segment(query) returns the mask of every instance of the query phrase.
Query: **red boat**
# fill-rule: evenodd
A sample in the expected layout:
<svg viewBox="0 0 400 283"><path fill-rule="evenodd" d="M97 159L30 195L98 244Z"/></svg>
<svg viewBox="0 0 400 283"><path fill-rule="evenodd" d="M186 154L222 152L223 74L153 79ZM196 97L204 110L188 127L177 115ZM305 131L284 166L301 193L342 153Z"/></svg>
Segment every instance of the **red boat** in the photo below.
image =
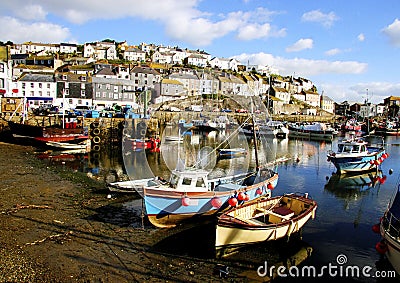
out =
<svg viewBox="0 0 400 283"><path fill-rule="evenodd" d="M60 142L76 140L85 139L89 138L87 131L83 127L79 127L74 123L66 123L64 128L59 125L44 126L19 123L8 121L8 124L12 133L14 137L30 138L38 141L47 142L51 141Z"/></svg>

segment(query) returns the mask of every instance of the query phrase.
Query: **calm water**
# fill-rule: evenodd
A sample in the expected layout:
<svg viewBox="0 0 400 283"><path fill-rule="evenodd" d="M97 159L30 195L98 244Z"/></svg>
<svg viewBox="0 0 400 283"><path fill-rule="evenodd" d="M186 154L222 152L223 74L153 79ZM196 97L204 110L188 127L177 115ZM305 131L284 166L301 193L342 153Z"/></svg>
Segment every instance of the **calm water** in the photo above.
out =
<svg viewBox="0 0 400 283"><path fill-rule="evenodd" d="M380 236L372 231L371 227L379 221L396 189L400 172L400 138L388 137L384 140L386 149L390 156L383 162L379 176L387 176L384 182L377 181L373 173L350 178L339 178L334 173L336 169L327 159L327 150L336 150L338 141L344 137L336 137L332 143L297 140L280 140L272 139L264 140L260 145L260 159L264 164L280 158L286 158L287 162L277 163L276 168L280 176L277 187L273 190L273 196L291 192L309 193L318 203L316 218L306 224L302 232L303 240L313 248L312 255L304 264L316 266L323 266L331 263L336 264L338 255L346 256L348 265L367 266L375 267L381 256L375 251L375 244L380 240ZM211 149L224 140L223 136L213 135L199 138L195 136L185 136L184 144L163 142L160 152L141 151L124 148L123 154L107 152L62 162L63 166L73 166L77 169L111 180L117 175L121 177L128 174L135 178L146 177L153 173L168 177L169 169L175 168L178 157L187 160L187 165L198 165L210 170L212 176L221 176L247 170L250 167L254 167L253 157L253 144L248 145L249 152L247 156L228 160L218 160ZM239 137L231 143L230 147L247 147L246 140ZM381 137L370 138L370 143L382 143ZM53 158L48 162L60 162ZM389 174L389 169L393 169L393 174Z"/></svg>

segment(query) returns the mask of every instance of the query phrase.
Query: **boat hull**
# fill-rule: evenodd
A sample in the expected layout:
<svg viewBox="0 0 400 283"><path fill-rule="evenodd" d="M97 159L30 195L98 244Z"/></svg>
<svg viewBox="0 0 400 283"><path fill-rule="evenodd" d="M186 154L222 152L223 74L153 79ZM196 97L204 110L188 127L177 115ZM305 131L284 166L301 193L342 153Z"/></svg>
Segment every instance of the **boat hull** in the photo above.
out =
<svg viewBox="0 0 400 283"><path fill-rule="evenodd" d="M182 222L205 215L214 214L219 210L229 206L228 201L232 196L241 192L246 192L251 200L264 196L271 196L271 191L268 187L276 187L278 180L278 175L276 172L272 177L262 182L249 186L243 186L239 189L236 187L229 190L219 191L216 189L211 191L189 192L178 191L147 187L143 188L146 211L149 220L155 227L169 228L173 227ZM222 206L216 206L212 199L217 198ZM183 197L188 197L188 203L183 203ZM257 193L260 187L262 194Z"/></svg>
<svg viewBox="0 0 400 283"><path fill-rule="evenodd" d="M311 140L328 141L332 141L334 137L334 135L333 131L328 130L324 131L310 130L304 130L288 126L289 131L289 135L288 133L289 138L298 138Z"/></svg>
<svg viewBox="0 0 400 283"><path fill-rule="evenodd" d="M338 174L347 173L351 174L354 173L359 173L377 170L383 159L383 155L385 154L385 150L381 148L381 149L376 148L369 151L369 153L363 156L333 156L331 155L327 158L335 165Z"/></svg>
<svg viewBox="0 0 400 283"><path fill-rule="evenodd" d="M244 206L233 209L225 213L218 218L216 229L216 240L215 245L217 256L226 253L223 251L230 250L243 246L256 243L275 240L283 238L299 231L310 219L315 217L315 213L317 206L315 202L310 199L296 195L297 200L310 207L298 214L294 214L294 212L289 210L293 215L281 215L273 210L264 210L257 214L257 208L259 208L260 201L254 201ZM248 213L253 213L270 221L265 223L251 218L241 218ZM261 200L261 202L268 202L268 205L274 207L279 203L282 197L278 196L267 200ZM293 197L292 204L295 204L295 200Z"/></svg>
<svg viewBox="0 0 400 283"><path fill-rule="evenodd" d="M398 274L400 274L400 241L398 237L394 237L390 232L387 226L385 228L384 221L382 221L380 227L380 231L381 235L385 242L387 247L387 251L385 254L388 260L391 264Z"/></svg>
<svg viewBox="0 0 400 283"><path fill-rule="evenodd" d="M90 138L83 128L71 128L49 127L44 127L33 125L16 123L8 120L8 124L12 133L14 137L30 138L42 142L48 142L52 141L57 142L62 142L82 139L86 139Z"/></svg>

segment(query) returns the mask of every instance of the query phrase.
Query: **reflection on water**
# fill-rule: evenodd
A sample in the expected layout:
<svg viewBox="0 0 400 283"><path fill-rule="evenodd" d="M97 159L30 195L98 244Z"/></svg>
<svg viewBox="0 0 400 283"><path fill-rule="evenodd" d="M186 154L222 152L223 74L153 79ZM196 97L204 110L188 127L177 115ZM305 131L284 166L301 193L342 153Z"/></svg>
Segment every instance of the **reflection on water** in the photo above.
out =
<svg viewBox="0 0 400 283"><path fill-rule="evenodd" d="M264 164L276 159L284 157L288 159L285 163L277 164L277 170L280 176L277 187L273 190L273 196L289 192L309 193L319 203L315 220L306 224L302 232L302 240L313 247L312 255L306 264L320 266L335 262L337 255L342 254L347 256L349 264L361 266L370 265L373 269L380 257L375 250L375 243L380 240L379 235L373 233L371 227L378 222L395 190L400 170L400 137L385 137L385 147L390 156L381 166L380 171L351 176L333 174L336 170L332 163L327 161L327 152L336 148L338 140L344 137L337 137L332 143L301 140L262 139L259 143L259 156ZM208 135L199 135L193 132L192 135L185 135L183 143L166 142L161 145L161 151L142 150L138 151L127 148L120 152L101 151L101 153L82 155L62 161L54 156L47 158L48 162L70 166L77 170L88 172L101 178L112 172L115 179L123 179L129 176L140 177L148 175L159 175L168 179L170 170L175 169L178 156L184 158L187 166L203 166L207 163L211 164L207 168L213 174L220 176L254 168L254 146L251 142L247 145L249 150L247 155L238 158L218 160L213 149L225 139L223 133ZM238 136L235 147L244 147L246 140ZM371 137L371 142L378 143L383 140L379 137ZM258 259L262 264L265 260L261 254ZM389 174L389 169L393 170L394 174Z"/></svg>

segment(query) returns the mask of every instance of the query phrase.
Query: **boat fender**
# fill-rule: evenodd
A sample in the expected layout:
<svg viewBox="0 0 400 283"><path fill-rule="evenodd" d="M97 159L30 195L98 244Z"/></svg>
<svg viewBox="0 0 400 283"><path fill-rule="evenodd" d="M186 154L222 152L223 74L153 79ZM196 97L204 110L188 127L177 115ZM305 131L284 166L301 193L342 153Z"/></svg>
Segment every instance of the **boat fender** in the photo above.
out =
<svg viewBox="0 0 400 283"><path fill-rule="evenodd" d="M250 195L246 193L245 192L245 197L244 201L249 201L250 199Z"/></svg>
<svg viewBox="0 0 400 283"><path fill-rule="evenodd" d="M245 196L244 192L239 192L237 198L239 201L244 201L245 200Z"/></svg>
<svg viewBox="0 0 400 283"><path fill-rule="evenodd" d="M259 188L257 188L256 193L256 195L261 195L263 191L263 189Z"/></svg>
<svg viewBox="0 0 400 283"><path fill-rule="evenodd" d="M372 166L374 164L374 160L370 160L369 164L370 163Z"/></svg>
<svg viewBox="0 0 400 283"><path fill-rule="evenodd" d="M380 254L385 254L388 250L387 244L382 240L381 241L377 243L375 247L377 252Z"/></svg>
<svg viewBox="0 0 400 283"><path fill-rule="evenodd" d="M186 196L184 196L184 198L183 196L181 200L182 206L189 206L190 204L190 198Z"/></svg>
<svg viewBox="0 0 400 283"><path fill-rule="evenodd" d="M372 231L375 233L379 233L380 231L380 224L378 223L379 224L374 224L372 227Z"/></svg>
<svg viewBox="0 0 400 283"><path fill-rule="evenodd" d="M385 183L387 178L385 174L384 176L378 179L378 181L381 183L379 184L384 184Z"/></svg>
<svg viewBox="0 0 400 283"><path fill-rule="evenodd" d="M231 197L228 201L228 204L233 207L237 205L238 201L239 200L235 197Z"/></svg>
<svg viewBox="0 0 400 283"><path fill-rule="evenodd" d="M218 209L219 208L222 206L222 202L220 198L215 196L211 199L211 204L213 207Z"/></svg>
<svg viewBox="0 0 400 283"><path fill-rule="evenodd" d="M273 190L274 188L274 187L272 183L268 183L267 187L269 190Z"/></svg>

